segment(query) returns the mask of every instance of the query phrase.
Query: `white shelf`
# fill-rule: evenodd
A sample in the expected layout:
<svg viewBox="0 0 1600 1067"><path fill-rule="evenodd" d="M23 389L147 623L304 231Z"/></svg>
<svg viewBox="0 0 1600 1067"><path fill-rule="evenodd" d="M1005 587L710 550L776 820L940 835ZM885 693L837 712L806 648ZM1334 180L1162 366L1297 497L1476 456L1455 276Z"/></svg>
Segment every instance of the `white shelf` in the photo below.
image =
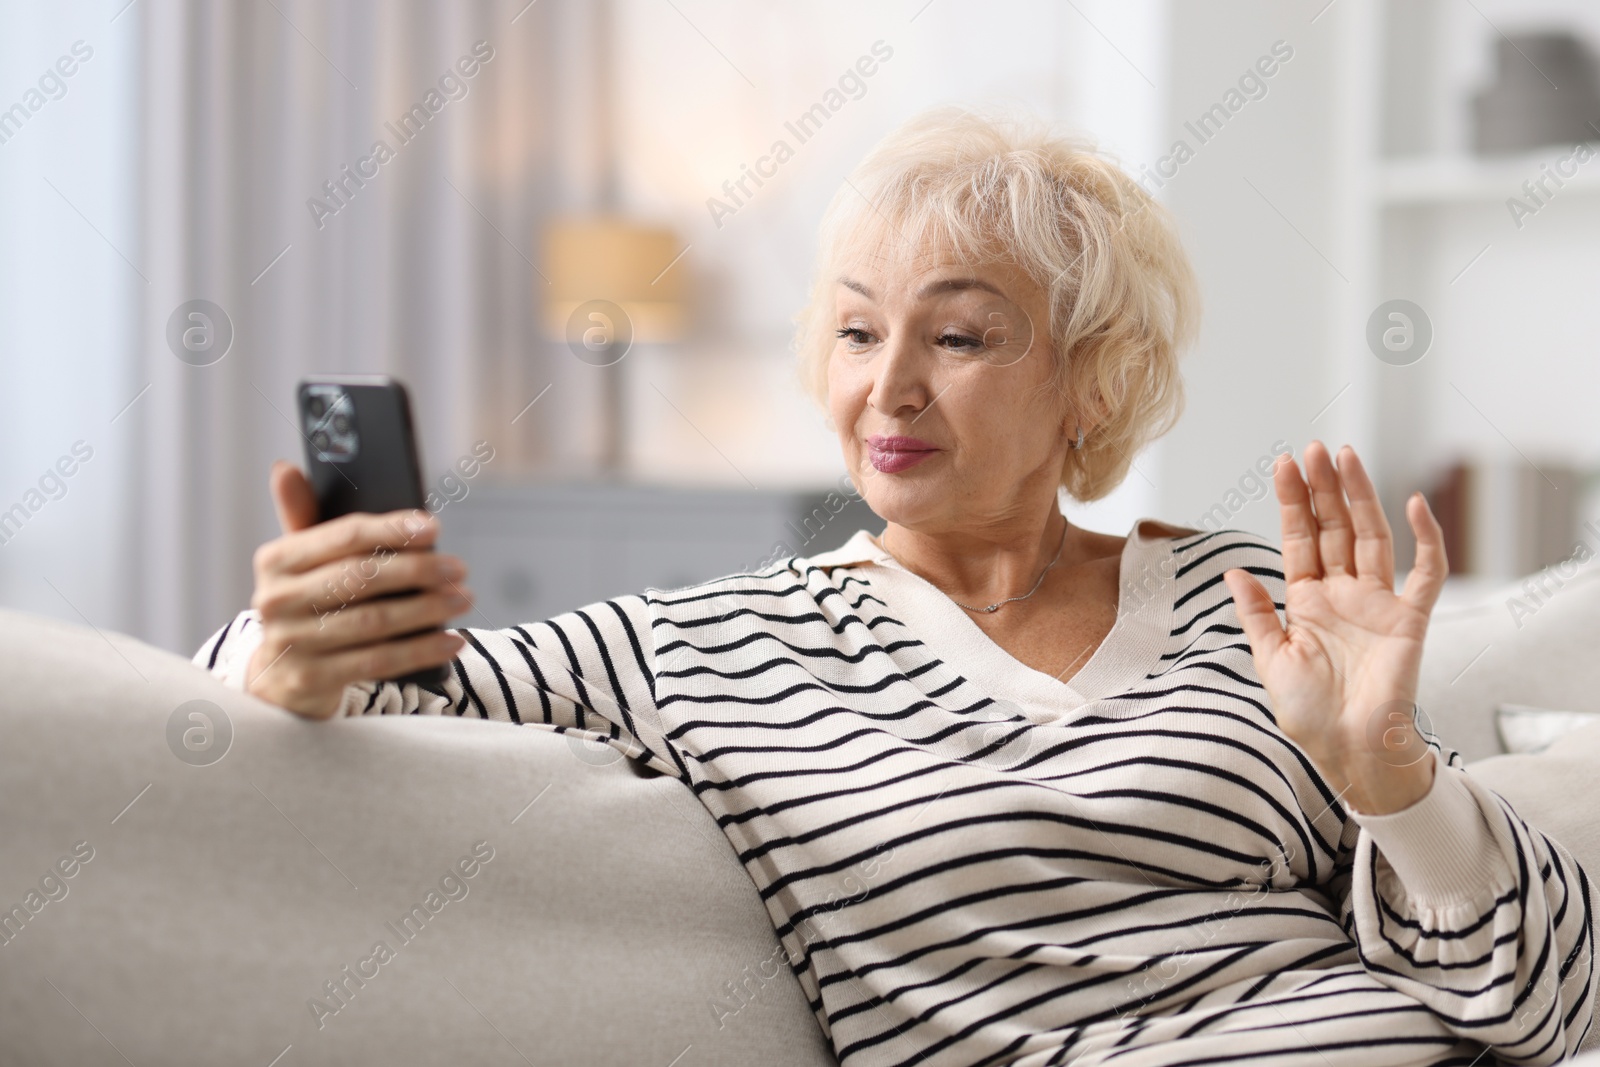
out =
<svg viewBox="0 0 1600 1067"><path fill-rule="evenodd" d="M1381 162L1378 172L1378 196L1385 205L1426 205L1502 201L1509 197L1525 197L1522 183L1542 177L1544 169L1571 152L1571 146L1552 145L1531 152L1492 158L1453 156L1394 158ZM1558 176L1563 184L1556 191L1562 194L1600 192L1600 144L1590 144L1596 155L1586 163L1576 164L1577 172L1570 178Z"/></svg>

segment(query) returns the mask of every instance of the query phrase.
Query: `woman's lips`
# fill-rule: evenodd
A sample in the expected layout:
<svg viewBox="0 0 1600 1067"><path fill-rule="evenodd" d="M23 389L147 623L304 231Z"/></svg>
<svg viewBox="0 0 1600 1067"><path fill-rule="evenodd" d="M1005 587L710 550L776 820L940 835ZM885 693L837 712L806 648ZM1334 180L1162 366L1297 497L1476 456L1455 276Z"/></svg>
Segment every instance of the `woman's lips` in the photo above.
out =
<svg viewBox="0 0 1600 1067"><path fill-rule="evenodd" d="M939 450L928 442L912 437L897 435L871 435L866 438L870 461L876 470L882 473L893 473L909 469L933 455Z"/></svg>

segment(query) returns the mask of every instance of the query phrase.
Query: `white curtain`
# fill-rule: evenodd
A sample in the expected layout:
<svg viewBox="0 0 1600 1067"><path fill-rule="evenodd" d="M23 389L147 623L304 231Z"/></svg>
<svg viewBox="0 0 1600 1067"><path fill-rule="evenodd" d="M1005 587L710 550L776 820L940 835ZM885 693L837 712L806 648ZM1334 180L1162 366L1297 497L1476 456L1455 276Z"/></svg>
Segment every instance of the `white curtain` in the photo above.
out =
<svg viewBox="0 0 1600 1067"><path fill-rule="evenodd" d="M411 3L274 0L246 4L147 0L128 13L141 21L141 153L138 170L142 291L137 328L135 389L148 386L122 418L136 424L122 563L133 633L174 650L191 650L250 599L250 552L276 529L265 482L273 457L300 462L302 441L290 421L294 383L307 372L391 373L410 384L428 471L440 473L481 439L492 443L498 476L559 460L569 434L554 420L558 404L511 421L542 388L566 370L538 337L539 220L562 195L553 127L562 72L558 40L571 5L415 0ZM205 367L178 359L168 341L168 321L181 304L211 300L232 320L232 349ZM401 119L416 106L428 120L402 127ZM371 156L379 140L394 154L384 162Z"/></svg>

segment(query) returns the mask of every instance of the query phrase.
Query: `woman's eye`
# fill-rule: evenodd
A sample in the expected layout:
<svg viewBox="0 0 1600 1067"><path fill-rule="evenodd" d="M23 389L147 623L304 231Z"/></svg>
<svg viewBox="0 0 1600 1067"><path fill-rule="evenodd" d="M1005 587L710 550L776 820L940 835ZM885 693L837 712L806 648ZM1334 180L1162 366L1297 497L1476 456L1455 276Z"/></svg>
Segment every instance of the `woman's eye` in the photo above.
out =
<svg viewBox="0 0 1600 1067"><path fill-rule="evenodd" d="M841 328L836 331L838 337L847 341L850 346L858 348L867 346L874 338L864 330L859 328Z"/></svg>
<svg viewBox="0 0 1600 1067"><path fill-rule="evenodd" d="M951 332L947 332L939 336L937 344L952 350L959 351L979 348L983 347L983 343L978 339Z"/></svg>

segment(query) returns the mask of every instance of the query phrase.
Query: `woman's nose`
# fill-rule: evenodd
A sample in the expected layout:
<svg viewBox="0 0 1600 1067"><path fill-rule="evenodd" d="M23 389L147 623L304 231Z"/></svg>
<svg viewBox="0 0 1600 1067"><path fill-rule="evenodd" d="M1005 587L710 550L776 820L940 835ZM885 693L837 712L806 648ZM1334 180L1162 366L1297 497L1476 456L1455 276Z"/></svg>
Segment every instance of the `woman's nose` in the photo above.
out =
<svg viewBox="0 0 1600 1067"><path fill-rule="evenodd" d="M868 403L885 414L892 415L907 409L918 410L927 403L926 367L904 333L897 333L886 340L872 364L874 380Z"/></svg>

